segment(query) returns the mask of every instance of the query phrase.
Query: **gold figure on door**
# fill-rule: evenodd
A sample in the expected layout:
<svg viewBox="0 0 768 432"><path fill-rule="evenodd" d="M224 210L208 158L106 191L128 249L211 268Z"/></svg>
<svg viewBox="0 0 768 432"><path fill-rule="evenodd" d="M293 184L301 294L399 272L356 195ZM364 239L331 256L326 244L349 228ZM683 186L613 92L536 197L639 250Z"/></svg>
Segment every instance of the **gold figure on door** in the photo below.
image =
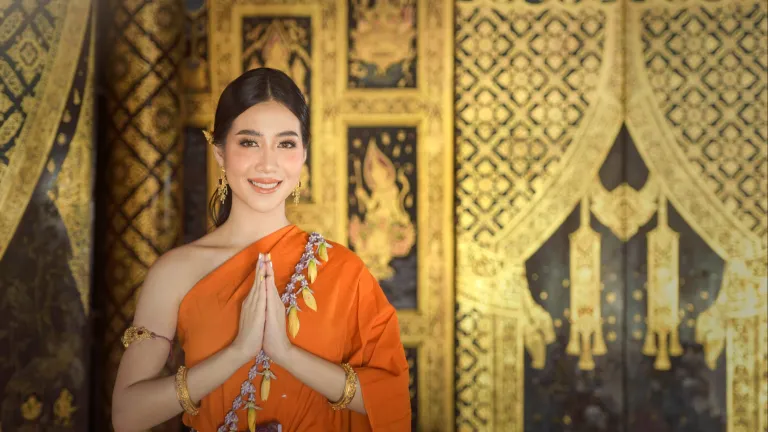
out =
<svg viewBox="0 0 768 432"><path fill-rule="evenodd" d="M402 62L404 72L408 70L410 65L415 59L416 53L413 44L417 34L415 16L415 2L411 0L375 0L373 4L368 0L353 0L351 11L356 23L350 34L351 43L349 56L353 67L352 74L361 78L365 76L363 65L370 64L376 66L376 75L384 75L391 66Z"/></svg>
<svg viewBox="0 0 768 432"><path fill-rule="evenodd" d="M275 19L268 25L260 24L249 30L246 35L246 45L243 50L242 57L249 60L247 67L251 69L262 67L267 67L279 70L290 76L304 94L305 98L310 99L306 86L307 69L311 62L310 56L305 46L307 37L305 30L292 20L281 20ZM262 61L256 54L260 50Z"/></svg>
<svg viewBox="0 0 768 432"><path fill-rule="evenodd" d="M374 276L379 280L385 280L391 278L394 272L390 265L392 258L407 256L415 242L415 228L405 208L406 201L410 190L410 185L403 167L397 169L389 158L377 147L375 139L370 140L362 168L358 159L354 161L356 185L354 193L362 219L356 215L351 218L349 228L350 244L367 265ZM363 177L371 193L367 193L363 186ZM397 182L402 185L402 190L398 189Z"/></svg>
<svg viewBox="0 0 768 432"><path fill-rule="evenodd" d="M593 355L604 355L607 351L602 329L600 260L601 240L600 235L591 228L590 221L589 199L585 197L580 204L581 226L569 236L570 242L571 305L570 328L570 336L566 351L569 355L580 355L578 365L581 370L593 370L595 365Z"/></svg>
<svg viewBox="0 0 768 432"><path fill-rule="evenodd" d="M669 227L667 221L667 202L665 197L661 196L659 200L658 215L658 224L648 235L648 273L647 296L647 331L642 351L645 356L657 356L653 367L658 370L669 370L671 366L669 356L679 356L684 353L679 338L679 330L680 318L678 314L679 304L679 234Z"/></svg>

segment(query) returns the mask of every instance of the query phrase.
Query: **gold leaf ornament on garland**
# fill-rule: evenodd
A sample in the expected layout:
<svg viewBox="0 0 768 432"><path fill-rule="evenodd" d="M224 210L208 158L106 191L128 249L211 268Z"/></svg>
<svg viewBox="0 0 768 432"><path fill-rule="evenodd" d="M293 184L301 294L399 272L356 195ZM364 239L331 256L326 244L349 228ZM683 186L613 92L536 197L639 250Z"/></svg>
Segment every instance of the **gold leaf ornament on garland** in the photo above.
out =
<svg viewBox="0 0 768 432"><path fill-rule="evenodd" d="M299 313L301 309L296 301L300 292L307 307L317 312L317 303L310 287L317 277L318 269L322 262L328 263L328 249L332 247L319 233L311 233L299 263L295 266L295 270L280 300L286 305L287 325L290 336L295 339L300 329ZM253 383L258 375L262 377L259 393L261 401L267 401L271 388L271 381L278 378L270 369L272 361L266 353L262 350L256 358L254 364L249 370L248 377L241 386L240 394L233 400L231 410L226 414L223 424L218 427L217 432L226 432L239 429L237 411L243 409L247 411L248 427L251 432L255 431L257 411L262 409L257 404L256 388ZM306 269L307 277L303 276Z"/></svg>

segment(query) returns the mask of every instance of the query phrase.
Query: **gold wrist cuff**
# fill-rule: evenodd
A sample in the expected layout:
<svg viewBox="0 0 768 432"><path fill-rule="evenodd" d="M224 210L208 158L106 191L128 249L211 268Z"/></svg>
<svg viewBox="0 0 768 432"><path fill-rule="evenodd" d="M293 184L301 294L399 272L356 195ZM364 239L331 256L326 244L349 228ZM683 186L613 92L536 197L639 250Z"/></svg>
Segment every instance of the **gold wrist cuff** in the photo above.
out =
<svg viewBox="0 0 768 432"><path fill-rule="evenodd" d="M356 392L356 388L358 381L357 375L348 363L344 363L340 366L346 371L346 379L344 392L340 400L336 402L331 402L332 409L338 411L346 408L351 402Z"/></svg>
<svg viewBox="0 0 768 432"><path fill-rule="evenodd" d="M178 400L185 412L193 416L197 415L199 412L199 407L194 404L191 399L188 391L187 382L187 368L182 365L179 368L176 374L175 381L175 385L177 397Z"/></svg>

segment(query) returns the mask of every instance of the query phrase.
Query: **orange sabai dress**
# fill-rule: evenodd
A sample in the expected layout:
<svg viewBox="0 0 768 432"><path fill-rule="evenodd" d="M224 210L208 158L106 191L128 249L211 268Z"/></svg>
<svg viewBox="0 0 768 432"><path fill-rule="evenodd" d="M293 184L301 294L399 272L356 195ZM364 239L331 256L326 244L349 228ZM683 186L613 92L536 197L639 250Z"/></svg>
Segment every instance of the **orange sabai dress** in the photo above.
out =
<svg viewBox="0 0 768 432"><path fill-rule="evenodd" d="M283 431L411 431L408 367L400 337L396 311L386 298L377 281L353 252L338 244L327 242L327 261L320 260L315 281L310 285L318 308L314 311L305 306L302 294L297 296L299 331L291 343L337 365L348 361L358 375L367 415L362 415L349 410L333 411L325 397L296 379L278 364L272 363L271 370L278 378L272 381L268 399L264 403L259 399L258 423L280 422ZM282 295L306 249L311 249L310 235L295 226L287 226L248 246L202 279L189 291L180 304L177 330L185 355L186 367L192 367L231 344L238 332L240 307L253 284L259 253L271 253L277 288ZM200 432L216 432L222 425L256 360L252 360L244 365L219 387L202 399L199 415L194 416L184 415L184 423ZM247 410L237 409L238 431L248 431ZM261 376L257 376L252 382L258 391Z"/></svg>

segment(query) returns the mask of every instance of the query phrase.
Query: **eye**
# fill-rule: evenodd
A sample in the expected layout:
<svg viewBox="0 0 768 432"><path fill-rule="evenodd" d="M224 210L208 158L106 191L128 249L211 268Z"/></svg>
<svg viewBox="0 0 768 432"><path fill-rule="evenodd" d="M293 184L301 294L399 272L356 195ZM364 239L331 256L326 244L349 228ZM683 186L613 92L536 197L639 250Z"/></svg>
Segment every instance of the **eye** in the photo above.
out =
<svg viewBox="0 0 768 432"><path fill-rule="evenodd" d="M281 141L278 146L280 148L295 148L297 145L294 141L288 140L284 141Z"/></svg>
<svg viewBox="0 0 768 432"><path fill-rule="evenodd" d="M246 147L258 147L258 143L256 141L252 140L242 140L240 143L241 146Z"/></svg>

